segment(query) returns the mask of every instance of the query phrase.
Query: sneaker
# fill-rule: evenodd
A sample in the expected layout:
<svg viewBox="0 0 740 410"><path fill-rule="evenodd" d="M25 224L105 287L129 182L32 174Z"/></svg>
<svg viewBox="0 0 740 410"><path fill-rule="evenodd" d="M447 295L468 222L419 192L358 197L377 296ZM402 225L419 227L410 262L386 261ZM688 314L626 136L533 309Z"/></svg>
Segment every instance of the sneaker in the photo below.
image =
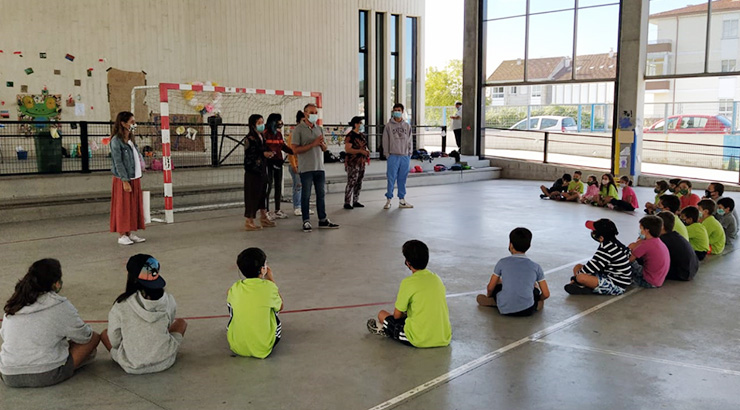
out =
<svg viewBox="0 0 740 410"><path fill-rule="evenodd" d="M135 243L127 236L125 235L123 236L121 236L118 240L118 244L121 245L131 245Z"/></svg>
<svg viewBox="0 0 740 410"><path fill-rule="evenodd" d="M303 232L309 233L307 232L312 232L312 226L310 222L308 221L304 221L303 224Z"/></svg>
<svg viewBox="0 0 740 410"><path fill-rule="evenodd" d="M390 209L391 207L391 199L387 199L387 201L383 208L384 209Z"/></svg>
<svg viewBox="0 0 740 410"><path fill-rule="evenodd" d="M350 210L353 209L353 206L349 204L345 203L344 205L344 209Z"/></svg>
<svg viewBox="0 0 740 410"><path fill-rule="evenodd" d="M302 212L301 209L294 209L294 215L297 216L302 216Z"/></svg>
<svg viewBox="0 0 740 410"><path fill-rule="evenodd" d="M405 201L405 199L400 199L399 204L399 208L405 208L409 209L414 207L413 205Z"/></svg>
<svg viewBox="0 0 740 410"><path fill-rule="evenodd" d="M279 210L274 213L275 219L284 219L288 218L288 215L281 210Z"/></svg>
<svg viewBox="0 0 740 410"><path fill-rule="evenodd" d="M564 290L569 294L574 295L584 295L591 294L593 293L591 289L576 283L570 283L564 286Z"/></svg>
<svg viewBox="0 0 740 410"><path fill-rule="evenodd" d="M315 213L313 210L309 209L309 215L314 215Z"/></svg>
<svg viewBox="0 0 740 410"><path fill-rule="evenodd" d="M614 205L612 204L608 204L607 207L608 209L613 210L615 209Z"/></svg>
<svg viewBox="0 0 740 410"><path fill-rule="evenodd" d="M544 194L540 194L540 199L546 199L548 196Z"/></svg>
<svg viewBox="0 0 740 410"><path fill-rule="evenodd" d="M132 233L127 237L131 238L129 239L135 243L141 243L146 241L146 239L144 238L139 237L133 233Z"/></svg>
<svg viewBox="0 0 740 410"><path fill-rule="evenodd" d="M340 225L333 223L328 219L324 220L326 221L319 221L319 228L322 229L335 229L339 228Z"/></svg>
<svg viewBox="0 0 740 410"><path fill-rule="evenodd" d="M374 319L369 319L367 322L367 327L368 331L372 334L381 335L385 336L385 334L384 330L382 326L378 326L377 321Z"/></svg>
<svg viewBox="0 0 740 410"><path fill-rule="evenodd" d="M366 207L362 204L358 202L355 202L351 205L355 208L363 208Z"/></svg>

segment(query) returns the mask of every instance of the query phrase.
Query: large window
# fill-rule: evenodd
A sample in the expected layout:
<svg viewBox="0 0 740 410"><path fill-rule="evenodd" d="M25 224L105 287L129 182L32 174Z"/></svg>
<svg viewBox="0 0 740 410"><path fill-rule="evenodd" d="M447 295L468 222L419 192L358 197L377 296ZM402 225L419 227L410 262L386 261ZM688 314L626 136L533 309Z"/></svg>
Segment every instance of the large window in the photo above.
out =
<svg viewBox="0 0 740 410"><path fill-rule="evenodd" d="M388 115L386 111L384 94L385 96L385 24L385 13L376 13L375 17L376 31L375 41L376 73L376 97L375 118L376 124L381 125L385 123Z"/></svg>
<svg viewBox="0 0 740 410"><path fill-rule="evenodd" d="M405 46L404 50L405 66L406 100L405 104L407 116L411 125L417 122L416 114L417 110L417 91L418 87L417 72L417 18L413 17L405 17Z"/></svg>
<svg viewBox="0 0 740 410"><path fill-rule="evenodd" d="M400 63L399 58L400 58L399 54L400 43L399 45L400 15L391 15L390 28L390 88L390 107L399 101L400 95L399 81L400 77L399 69Z"/></svg>
<svg viewBox="0 0 740 410"><path fill-rule="evenodd" d="M359 13L359 57L358 65L359 69L359 97L358 112L360 116L366 117L368 110L368 81L367 77L368 67L368 11L361 10Z"/></svg>

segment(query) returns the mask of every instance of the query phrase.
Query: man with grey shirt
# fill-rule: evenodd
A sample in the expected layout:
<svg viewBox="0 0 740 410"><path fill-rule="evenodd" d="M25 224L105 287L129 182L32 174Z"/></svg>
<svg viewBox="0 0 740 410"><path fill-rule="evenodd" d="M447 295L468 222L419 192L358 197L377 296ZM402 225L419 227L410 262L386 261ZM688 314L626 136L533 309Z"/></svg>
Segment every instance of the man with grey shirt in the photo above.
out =
<svg viewBox="0 0 740 410"><path fill-rule="evenodd" d="M298 158L298 171L300 175L302 185L301 208L304 232L312 232L312 226L310 222L309 205L312 185L315 185L317 209L320 229L337 229L339 225L332 223L327 217L325 209L325 189L324 152L327 148L324 138L323 128L318 123L318 110L316 104L310 103L304 107L305 116L296 127L292 135L291 147Z"/></svg>
<svg viewBox="0 0 740 410"><path fill-rule="evenodd" d="M405 201L406 187L406 182L409 171L410 161L410 157L413 149L412 132L411 126L403 120L404 105L397 103L393 107L392 117L386 125L383 131L382 140L382 144L384 151L388 153L387 162L387 191L386 195L387 201L383 209L390 209L393 191L397 180L398 186L399 208L413 208L413 205Z"/></svg>

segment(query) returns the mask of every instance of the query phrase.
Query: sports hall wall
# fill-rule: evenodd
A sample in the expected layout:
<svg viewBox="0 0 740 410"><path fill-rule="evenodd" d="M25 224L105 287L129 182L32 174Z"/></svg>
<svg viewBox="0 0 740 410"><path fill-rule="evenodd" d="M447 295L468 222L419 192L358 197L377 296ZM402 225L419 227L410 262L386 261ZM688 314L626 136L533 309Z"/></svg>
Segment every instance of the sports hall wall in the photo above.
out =
<svg viewBox="0 0 740 410"><path fill-rule="evenodd" d="M45 86L49 94L62 96L62 121L110 121L107 68L135 72L146 72L146 83L153 86L160 82L216 82L221 85L255 88L320 91L324 94L324 118L326 123L347 122L358 110L358 12L362 9L412 16L423 16L425 0L329 0L315 1L293 0L220 0L206 2L189 0L83 0L29 1L0 0L0 103L0 111L7 111L11 119L17 119L17 94L41 94ZM424 65L419 63L419 90L423 92ZM419 49L423 51L423 42L420 37Z"/></svg>

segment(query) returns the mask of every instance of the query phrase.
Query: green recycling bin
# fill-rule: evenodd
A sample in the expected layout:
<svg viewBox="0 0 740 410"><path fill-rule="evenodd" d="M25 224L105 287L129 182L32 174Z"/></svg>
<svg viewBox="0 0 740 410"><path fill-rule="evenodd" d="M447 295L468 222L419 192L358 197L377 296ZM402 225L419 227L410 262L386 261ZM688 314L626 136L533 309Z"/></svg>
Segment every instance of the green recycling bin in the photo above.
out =
<svg viewBox="0 0 740 410"><path fill-rule="evenodd" d="M43 130L38 132L35 138L35 145L37 165L39 173L62 173L62 138L52 138L51 132L47 130Z"/></svg>

